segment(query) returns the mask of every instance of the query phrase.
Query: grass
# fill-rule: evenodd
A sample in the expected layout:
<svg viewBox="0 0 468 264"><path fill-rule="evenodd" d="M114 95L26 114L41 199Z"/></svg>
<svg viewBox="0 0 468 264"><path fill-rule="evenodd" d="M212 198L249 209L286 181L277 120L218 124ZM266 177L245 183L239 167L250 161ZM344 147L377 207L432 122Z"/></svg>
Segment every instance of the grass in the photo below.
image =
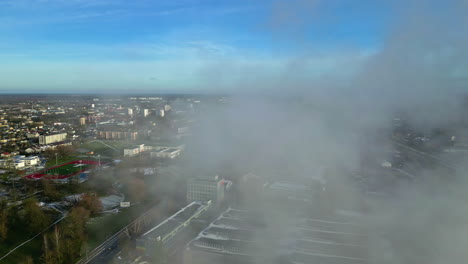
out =
<svg viewBox="0 0 468 264"><path fill-rule="evenodd" d="M106 146L100 143L96 142L91 143L87 142L89 143L84 143L80 145L80 148L83 148L96 153L102 153L110 149Z"/></svg>
<svg viewBox="0 0 468 264"><path fill-rule="evenodd" d="M77 167L78 164L66 164L68 165L61 166L53 169L49 169L42 173L45 173L43 174L56 175L68 175L85 169L90 167L90 165L84 164L82 164L82 166Z"/></svg>
<svg viewBox="0 0 468 264"><path fill-rule="evenodd" d="M96 153L100 153L100 154L112 152L116 152L116 151L105 145L99 142L88 142L80 145L80 149L81 148L87 149ZM129 142L127 141L107 140L100 140L104 143L114 148L120 153L125 148L132 146L134 144L129 144Z"/></svg>
<svg viewBox="0 0 468 264"><path fill-rule="evenodd" d="M57 163L55 158L52 158L48 159L45 165L46 169L48 167L58 166L57 165L72 161L77 159L77 157L72 155L64 157L58 157L57 161Z"/></svg>

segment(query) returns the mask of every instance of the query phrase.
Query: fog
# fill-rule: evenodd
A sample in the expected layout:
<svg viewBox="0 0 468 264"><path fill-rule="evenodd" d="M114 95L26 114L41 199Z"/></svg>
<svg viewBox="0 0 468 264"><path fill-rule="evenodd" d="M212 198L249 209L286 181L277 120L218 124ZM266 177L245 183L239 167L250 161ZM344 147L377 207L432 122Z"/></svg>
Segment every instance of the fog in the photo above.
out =
<svg viewBox="0 0 468 264"><path fill-rule="evenodd" d="M214 86L220 84L216 80L231 70L244 71L242 80L236 80L231 84L239 87L239 91L225 104L210 107L199 115L192 140L187 145L187 153L195 174L201 172L214 172L239 182L241 176L250 172L269 179L296 180L300 178L323 177L336 188L331 194L335 201L333 210L345 209L358 210L361 204L366 206L364 216L357 221L368 229L368 263L463 263L468 257L465 249L468 245L467 202L465 173L460 168L454 177L449 178L437 169L418 169L419 178L416 182L400 179L392 187L392 195L382 197L366 196L352 184L351 173L361 169L363 149L385 152L394 149L389 135L391 123L395 113L404 112L413 127L425 131L440 127L454 126L463 134L460 124L466 88L467 52L467 3L453 0L443 4L433 1L396 1L390 5L394 13L386 40L377 51L359 57L351 75L336 77L327 73L318 75L310 72L309 63L312 56L307 49L315 49L302 35L312 22L325 27L329 21L321 21L320 8L324 1L279 1L272 9L271 20L266 23L273 37L282 41L293 41L297 43L297 56L291 58L284 68L269 80L254 66L244 68L226 61L208 65L203 74L215 76ZM263 201L262 208L255 208L258 201L246 201L250 210L275 210L277 218L265 220L274 231L279 226L287 229L290 220L287 212L270 201ZM269 232L257 232L258 240L264 241ZM455 166L463 168L467 160L457 160Z"/></svg>

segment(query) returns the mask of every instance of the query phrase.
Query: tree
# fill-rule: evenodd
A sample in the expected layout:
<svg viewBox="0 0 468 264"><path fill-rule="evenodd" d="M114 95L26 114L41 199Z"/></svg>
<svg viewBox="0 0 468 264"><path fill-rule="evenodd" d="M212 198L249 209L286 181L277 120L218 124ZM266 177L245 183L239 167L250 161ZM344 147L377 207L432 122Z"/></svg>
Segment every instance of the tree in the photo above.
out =
<svg viewBox="0 0 468 264"><path fill-rule="evenodd" d="M57 262L54 256L49 247L49 245L48 238L46 233L44 233L43 236L43 254L42 259L45 264L56 264Z"/></svg>
<svg viewBox="0 0 468 264"><path fill-rule="evenodd" d="M79 205L86 209L90 212L91 215L95 214L101 211L102 211L103 207L101 202L99 198L96 194L92 194L88 193L84 195L83 194L82 199Z"/></svg>
<svg viewBox="0 0 468 264"><path fill-rule="evenodd" d="M49 216L43 212L35 198L29 198L24 201L24 207L23 211L24 211L23 217L24 223L27 223L28 227L28 229L32 232L38 232L45 228L46 227L51 223L51 220Z"/></svg>
<svg viewBox="0 0 468 264"><path fill-rule="evenodd" d="M63 196L50 181L46 179L42 179L41 182L42 187L43 191L43 194L50 199L54 201L60 200Z"/></svg>
<svg viewBox="0 0 468 264"><path fill-rule="evenodd" d="M48 264L59 264L63 262L61 262L60 241L61 237L61 233L59 232L58 225L56 225L54 229L54 232L48 234L44 233L43 238L43 252L42 259L43 263Z"/></svg>
<svg viewBox="0 0 468 264"><path fill-rule="evenodd" d="M33 258L31 256L27 256L23 261L18 264L34 264Z"/></svg>
<svg viewBox="0 0 468 264"><path fill-rule="evenodd" d="M55 154L58 153L56 150L50 149L46 149L43 154L48 160L51 159L55 159Z"/></svg>
<svg viewBox="0 0 468 264"><path fill-rule="evenodd" d="M60 248L59 252L61 259L61 263L74 263L80 256L81 249L83 244L86 240L86 223L89 219L90 213L88 210L80 206L72 208L69 215L62 226L62 243L60 243Z"/></svg>
<svg viewBox="0 0 468 264"><path fill-rule="evenodd" d="M8 208L7 203L5 200L1 200L0 203L0 242L6 240L8 231Z"/></svg>
<svg viewBox="0 0 468 264"><path fill-rule="evenodd" d="M66 157L72 155L74 153L75 149L73 146L58 146L57 148L57 152L60 157Z"/></svg>
<svg viewBox="0 0 468 264"><path fill-rule="evenodd" d="M8 214L7 223L7 227L11 230L15 229L23 225L21 215L20 217L20 213L16 206L10 206L7 210L7 216Z"/></svg>
<svg viewBox="0 0 468 264"><path fill-rule="evenodd" d="M21 193L14 187L10 189L9 192L9 196L12 197L13 197L13 199L16 203L19 194Z"/></svg>

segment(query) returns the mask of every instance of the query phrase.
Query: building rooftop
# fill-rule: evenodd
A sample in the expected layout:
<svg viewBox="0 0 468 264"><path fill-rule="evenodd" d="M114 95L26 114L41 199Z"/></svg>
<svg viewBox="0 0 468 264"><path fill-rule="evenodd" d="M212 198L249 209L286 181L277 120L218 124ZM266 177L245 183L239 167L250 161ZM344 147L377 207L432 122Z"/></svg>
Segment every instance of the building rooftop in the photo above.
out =
<svg viewBox="0 0 468 264"><path fill-rule="evenodd" d="M324 263L331 264L352 263L361 264L368 263L368 238L365 228L353 222L335 220L331 221L318 219L300 218L285 222L283 227L279 226L272 230L278 230L277 234L268 228L259 213L229 208L217 218L194 239L187 244L187 249L216 254L226 254L226 256L253 257L260 256L266 253L287 258L292 263ZM267 238L260 235L266 233Z"/></svg>
<svg viewBox="0 0 468 264"><path fill-rule="evenodd" d="M146 239L154 241L165 241L166 239L171 237L174 232L183 227L187 222L196 217L197 217L211 205L211 202L200 202L196 201L189 204L176 213L159 224L142 235L140 239Z"/></svg>
<svg viewBox="0 0 468 264"><path fill-rule="evenodd" d="M286 182L275 182L270 185L269 186L270 189L275 190L285 191L292 192L304 192L308 191L309 188L306 186L292 183Z"/></svg>

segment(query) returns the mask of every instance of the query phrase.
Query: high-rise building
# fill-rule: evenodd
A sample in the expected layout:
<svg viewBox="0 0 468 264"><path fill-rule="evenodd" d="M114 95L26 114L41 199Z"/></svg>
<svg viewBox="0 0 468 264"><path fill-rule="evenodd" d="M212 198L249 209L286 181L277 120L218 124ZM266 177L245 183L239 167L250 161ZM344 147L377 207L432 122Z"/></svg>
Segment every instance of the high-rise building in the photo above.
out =
<svg viewBox="0 0 468 264"><path fill-rule="evenodd" d="M132 108L128 108L128 114L129 116L133 116L133 109Z"/></svg>
<svg viewBox="0 0 468 264"><path fill-rule="evenodd" d="M166 111L170 111L172 109L171 106L166 104L164 107L165 112Z"/></svg>
<svg viewBox="0 0 468 264"><path fill-rule="evenodd" d="M160 117L164 117L165 115L165 111L166 110L162 109L160 111Z"/></svg>
<svg viewBox="0 0 468 264"><path fill-rule="evenodd" d="M225 179L220 179L217 175L213 177L199 177L188 180L187 193L187 202L198 201L210 201L210 200L214 203L218 203L224 199L225 189Z"/></svg>
<svg viewBox="0 0 468 264"><path fill-rule="evenodd" d="M84 117L80 117L79 121L80 125L85 125L86 123L86 118Z"/></svg>
<svg viewBox="0 0 468 264"><path fill-rule="evenodd" d="M67 136L67 133L59 133L61 134L43 135L39 136L39 144L44 145L58 142L65 141Z"/></svg>
<svg viewBox="0 0 468 264"><path fill-rule="evenodd" d="M146 117L149 115L149 110L148 109L144 109L143 112L143 116Z"/></svg>

